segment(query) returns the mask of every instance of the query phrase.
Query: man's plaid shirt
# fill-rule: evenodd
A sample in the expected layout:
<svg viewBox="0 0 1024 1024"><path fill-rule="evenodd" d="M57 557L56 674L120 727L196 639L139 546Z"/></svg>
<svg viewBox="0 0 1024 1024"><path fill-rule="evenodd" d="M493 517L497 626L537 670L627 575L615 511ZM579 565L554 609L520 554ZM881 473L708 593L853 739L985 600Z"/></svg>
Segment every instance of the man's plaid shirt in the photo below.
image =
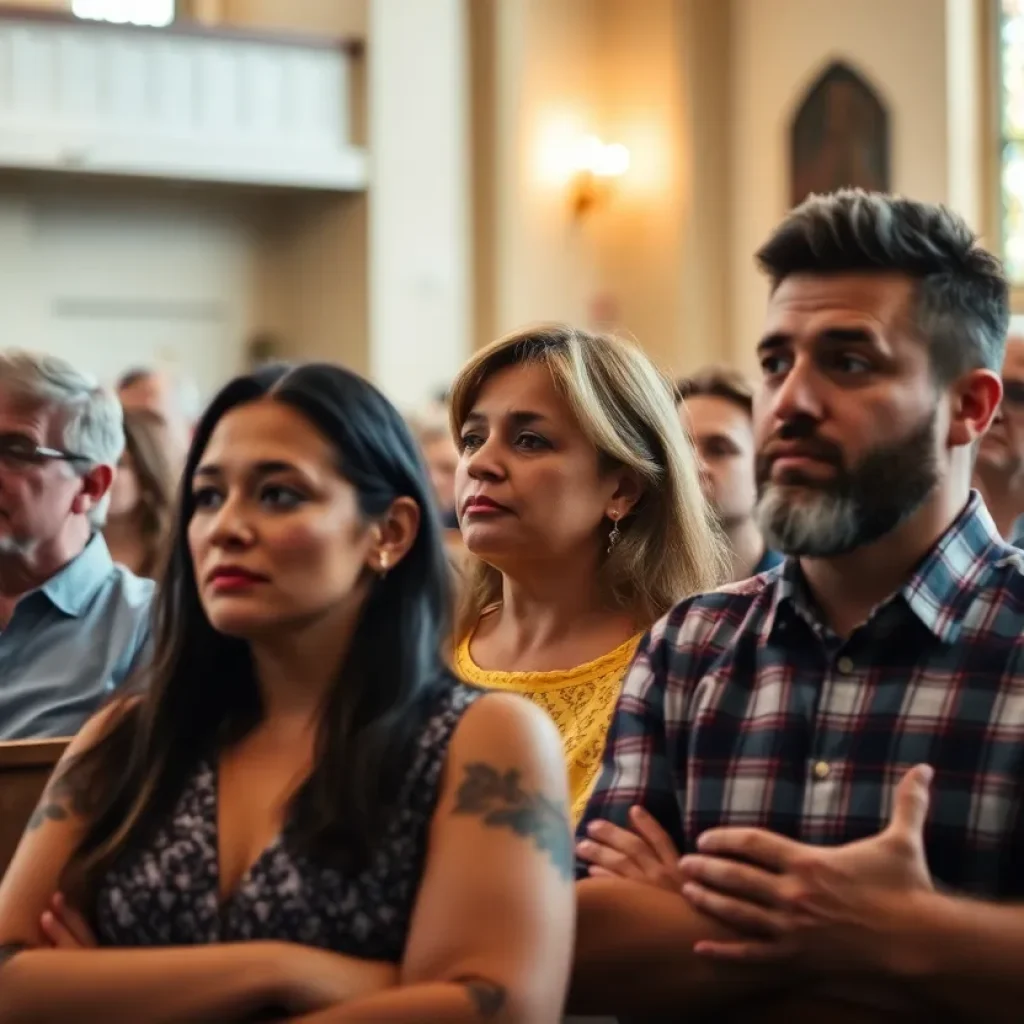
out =
<svg viewBox="0 0 1024 1024"><path fill-rule="evenodd" d="M925 761L936 769L926 836L929 863L936 881L959 891L1004 899L1024 897L1024 554L1002 542L976 493L906 584L845 641L831 633L816 613L795 559L761 576L683 602L651 630L628 674L607 741L602 772L579 831L597 817L625 826L628 807L644 805L675 838L681 851L691 851L700 832L720 824L760 826L808 843L839 844L877 833L887 823L895 784L908 767Z"/></svg>

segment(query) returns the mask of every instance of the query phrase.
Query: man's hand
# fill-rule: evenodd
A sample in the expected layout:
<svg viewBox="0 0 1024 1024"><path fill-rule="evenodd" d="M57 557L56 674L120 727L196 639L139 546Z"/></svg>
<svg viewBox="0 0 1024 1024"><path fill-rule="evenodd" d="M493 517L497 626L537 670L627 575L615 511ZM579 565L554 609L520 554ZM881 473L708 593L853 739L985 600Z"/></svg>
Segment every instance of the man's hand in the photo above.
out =
<svg viewBox="0 0 1024 1024"><path fill-rule="evenodd" d="M918 765L904 776L896 791L890 824L876 836L838 847L809 846L760 829L724 828L709 830L698 839L698 854L684 857L679 864L685 879L683 895L700 911L751 938L742 942L698 942L694 951L711 957L752 962L797 958L803 965L830 970L855 970L872 965L885 943L877 910L891 894L932 888L923 842L923 829L928 810L931 767Z"/></svg>
<svg viewBox="0 0 1024 1024"><path fill-rule="evenodd" d="M616 877L654 885L678 893L685 880L679 868L679 853L672 839L643 807L635 806L628 813L634 831L629 831L604 820L592 821L587 828L588 839L578 842L576 849L579 857L590 864L589 874L594 877Z"/></svg>

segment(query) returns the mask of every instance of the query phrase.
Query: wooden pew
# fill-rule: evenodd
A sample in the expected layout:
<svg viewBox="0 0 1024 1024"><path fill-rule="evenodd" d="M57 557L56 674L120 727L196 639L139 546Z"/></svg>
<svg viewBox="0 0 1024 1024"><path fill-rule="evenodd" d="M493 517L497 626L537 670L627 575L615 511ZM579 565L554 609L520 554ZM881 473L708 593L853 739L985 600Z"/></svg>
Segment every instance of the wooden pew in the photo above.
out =
<svg viewBox="0 0 1024 1024"><path fill-rule="evenodd" d="M66 739L48 739L0 742L0 879L3 876L26 825L56 764L70 741Z"/></svg>

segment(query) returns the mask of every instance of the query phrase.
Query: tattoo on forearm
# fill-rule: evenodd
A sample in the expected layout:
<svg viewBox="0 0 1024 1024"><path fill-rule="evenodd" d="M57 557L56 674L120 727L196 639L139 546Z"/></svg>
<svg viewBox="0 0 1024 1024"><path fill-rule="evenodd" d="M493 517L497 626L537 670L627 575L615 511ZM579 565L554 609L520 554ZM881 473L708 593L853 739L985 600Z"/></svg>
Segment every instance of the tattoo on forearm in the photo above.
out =
<svg viewBox="0 0 1024 1024"><path fill-rule="evenodd" d="M510 829L520 836L531 839L538 848L549 855L560 875L571 882L574 878L573 838L565 809L539 792L531 793L522 789L520 771L513 769L503 773L486 763L472 763L465 767L465 776L456 796L455 813L479 815L487 827Z"/></svg>
<svg viewBox="0 0 1024 1024"><path fill-rule="evenodd" d="M472 976L464 976L454 979L455 982L464 986L473 1002L479 1015L484 1019L489 1019L497 1015L505 1005L507 997L506 988L492 981L483 978Z"/></svg>
<svg viewBox="0 0 1024 1024"><path fill-rule="evenodd" d="M47 788L29 820L26 831L32 831L39 828L47 821L64 821L73 815L87 818L92 812L92 805L87 788L74 778L73 771L65 769Z"/></svg>

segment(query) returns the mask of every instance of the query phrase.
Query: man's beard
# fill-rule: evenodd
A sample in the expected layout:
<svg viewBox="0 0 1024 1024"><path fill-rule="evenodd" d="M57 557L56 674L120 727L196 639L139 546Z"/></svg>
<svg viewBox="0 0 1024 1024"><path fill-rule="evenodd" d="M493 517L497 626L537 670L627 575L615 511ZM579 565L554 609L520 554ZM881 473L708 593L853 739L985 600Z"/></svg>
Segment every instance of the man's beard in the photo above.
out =
<svg viewBox="0 0 1024 1024"><path fill-rule="evenodd" d="M901 440L871 450L853 468L845 469L840 448L813 436L813 426L803 427L796 422L782 432L781 440L807 443L808 450L833 467L834 475L825 481L794 472L791 483L777 483L770 478L772 461L760 454L757 461L758 502L755 515L767 545L788 555L823 558L841 556L888 535L918 510L937 485L939 478L934 445L935 413Z"/></svg>

